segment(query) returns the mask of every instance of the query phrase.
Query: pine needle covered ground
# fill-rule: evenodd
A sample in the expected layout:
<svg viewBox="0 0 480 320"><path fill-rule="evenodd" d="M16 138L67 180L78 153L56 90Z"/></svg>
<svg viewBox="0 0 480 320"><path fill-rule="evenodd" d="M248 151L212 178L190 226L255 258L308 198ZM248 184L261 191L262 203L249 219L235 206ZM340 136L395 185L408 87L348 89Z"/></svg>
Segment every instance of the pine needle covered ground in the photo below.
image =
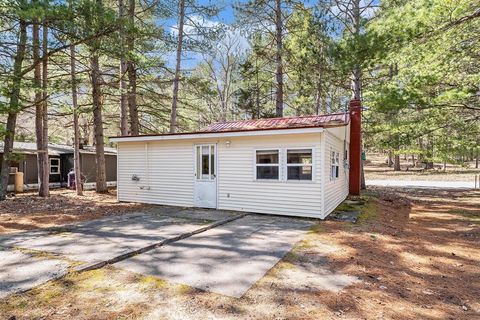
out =
<svg viewBox="0 0 480 320"><path fill-rule="evenodd" d="M353 319L472 319L480 316L479 292L480 256L480 193L468 191L439 191L372 188L363 197L365 204L359 208L362 212L357 224L334 221L319 222L294 249L260 280L240 299L232 298L199 290L153 277L147 277L110 267L78 274L72 273L63 279L47 283L29 292L11 296L0 302L0 318L30 319L35 318L62 319L68 318L83 319L243 319L328 319L332 318ZM360 280L338 292L325 290L317 279L326 277L334 282L336 273L354 276Z"/></svg>

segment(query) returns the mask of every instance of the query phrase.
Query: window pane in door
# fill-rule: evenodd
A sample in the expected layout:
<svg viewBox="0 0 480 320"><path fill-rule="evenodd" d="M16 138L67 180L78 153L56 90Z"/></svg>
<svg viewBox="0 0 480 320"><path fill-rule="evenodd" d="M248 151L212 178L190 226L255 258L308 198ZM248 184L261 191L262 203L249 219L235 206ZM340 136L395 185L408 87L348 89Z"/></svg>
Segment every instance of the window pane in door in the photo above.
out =
<svg viewBox="0 0 480 320"><path fill-rule="evenodd" d="M201 149L201 179L208 179L210 178L210 174L209 159L210 150L209 146L202 146Z"/></svg>
<svg viewBox="0 0 480 320"><path fill-rule="evenodd" d="M196 164L197 164L196 171L196 177L197 179L201 179L201 150L200 146L197 146L196 149L196 157L197 155Z"/></svg>
<svg viewBox="0 0 480 320"><path fill-rule="evenodd" d="M209 155L202 154L202 179L208 179L209 177Z"/></svg>
<svg viewBox="0 0 480 320"><path fill-rule="evenodd" d="M256 154L256 163L259 164L279 164L278 160L279 156L278 155L278 150L268 150L264 151L257 151Z"/></svg>
<svg viewBox="0 0 480 320"><path fill-rule="evenodd" d="M212 179L215 175L215 146L212 145L211 148L211 155L210 160L211 164L209 165L211 165L211 169Z"/></svg>

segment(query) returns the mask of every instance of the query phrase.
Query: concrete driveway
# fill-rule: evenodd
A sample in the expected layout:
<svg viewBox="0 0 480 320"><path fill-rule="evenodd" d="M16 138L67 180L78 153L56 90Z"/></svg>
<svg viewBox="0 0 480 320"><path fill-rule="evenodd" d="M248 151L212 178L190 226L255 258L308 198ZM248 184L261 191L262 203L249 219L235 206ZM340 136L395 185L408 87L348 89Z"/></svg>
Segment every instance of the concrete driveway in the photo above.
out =
<svg viewBox="0 0 480 320"><path fill-rule="evenodd" d="M183 234L188 233L215 222L236 215L235 213L217 212L213 213L203 210L185 210L162 207L147 213L136 213L109 217L56 228L30 232L25 232L12 236L0 237L0 246L7 247L17 247L60 255L73 261L93 263L109 260L137 249L146 247Z"/></svg>
<svg viewBox="0 0 480 320"><path fill-rule="evenodd" d="M167 207L159 207L147 213L137 213L111 217L55 228L21 233L0 238L0 297L30 288L44 282L64 275L72 262L81 263L76 269L97 268L107 263L113 263L117 267L144 274L157 276L175 282L185 284L198 288L236 297L240 296L284 256L311 226L312 222L306 220L271 216L251 215L214 210L187 209Z"/></svg>
<svg viewBox="0 0 480 320"><path fill-rule="evenodd" d="M185 239L156 249L120 262L114 265L120 268L147 275L151 275L174 282L209 291L235 297L240 297L258 280L292 249L293 245L303 237L305 232L311 227L312 222L304 220L272 216L250 215Z"/></svg>

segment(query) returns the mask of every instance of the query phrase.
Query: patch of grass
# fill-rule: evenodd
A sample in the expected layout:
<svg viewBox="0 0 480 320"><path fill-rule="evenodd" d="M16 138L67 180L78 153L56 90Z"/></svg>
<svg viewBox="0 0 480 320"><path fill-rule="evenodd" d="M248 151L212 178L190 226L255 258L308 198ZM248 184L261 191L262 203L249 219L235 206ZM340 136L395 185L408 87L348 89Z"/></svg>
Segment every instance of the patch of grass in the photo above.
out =
<svg viewBox="0 0 480 320"><path fill-rule="evenodd" d="M59 256L55 254L49 252L37 250L29 249L18 247L14 247L13 249L25 254L29 255L35 258L46 259L59 259Z"/></svg>
<svg viewBox="0 0 480 320"><path fill-rule="evenodd" d="M268 272L268 276L274 277L274 278L278 277L278 276L282 270L291 270L296 269L296 267L294 263L294 258L295 260L296 255L290 256L288 254L280 261ZM263 278L259 280L266 279L264 278Z"/></svg>
<svg viewBox="0 0 480 320"><path fill-rule="evenodd" d="M47 285L32 289L32 293L33 293L35 297L34 299L35 303L38 303L48 305L52 303L55 299L63 295L63 290L62 288L58 286L56 282L51 282L53 283L48 283Z"/></svg>
<svg viewBox="0 0 480 320"><path fill-rule="evenodd" d="M479 221L480 219L480 214L477 210L477 212L473 212L469 210L461 209L452 209L447 211L449 212L447 213L455 215L459 215L463 217L467 218L471 220Z"/></svg>
<svg viewBox="0 0 480 320"><path fill-rule="evenodd" d="M297 252L299 251L308 249L315 248L316 246L311 240L307 239L304 239L298 243L292 250L292 251Z"/></svg>
<svg viewBox="0 0 480 320"><path fill-rule="evenodd" d="M361 205L356 205L350 204L343 202L334 210L337 211L358 211L361 209Z"/></svg>
<svg viewBox="0 0 480 320"><path fill-rule="evenodd" d="M379 208L377 202L376 204L375 198L369 198L361 209L361 214L359 215L357 223L360 225L378 217L379 212Z"/></svg>
<svg viewBox="0 0 480 320"><path fill-rule="evenodd" d="M325 231L325 227L320 223L316 223L310 228L309 233L317 234L321 233Z"/></svg>
<svg viewBox="0 0 480 320"><path fill-rule="evenodd" d="M68 275L68 280L79 285L83 289L91 291L102 291L99 286L102 281L106 280L108 276L107 272L107 268L98 269L79 273L73 273Z"/></svg>
<svg viewBox="0 0 480 320"><path fill-rule="evenodd" d="M28 301L24 300L22 300L18 302L17 307L18 308L23 309L27 308L29 304L28 305Z"/></svg>
<svg viewBox="0 0 480 320"><path fill-rule="evenodd" d="M293 268L293 263L299 260L301 255L298 253L293 249L291 251L287 253L281 261L281 262L291 264Z"/></svg>
<svg viewBox="0 0 480 320"><path fill-rule="evenodd" d="M197 291L199 289L196 289L187 285L181 284L179 285L177 285L175 289L176 293L180 295L188 295L193 293Z"/></svg>
<svg viewBox="0 0 480 320"><path fill-rule="evenodd" d="M168 282L162 279L156 277L150 276L141 276L138 278L138 282L147 286L149 286L153 287L157 289L163 289L167 287L168 286Z"/></svg>

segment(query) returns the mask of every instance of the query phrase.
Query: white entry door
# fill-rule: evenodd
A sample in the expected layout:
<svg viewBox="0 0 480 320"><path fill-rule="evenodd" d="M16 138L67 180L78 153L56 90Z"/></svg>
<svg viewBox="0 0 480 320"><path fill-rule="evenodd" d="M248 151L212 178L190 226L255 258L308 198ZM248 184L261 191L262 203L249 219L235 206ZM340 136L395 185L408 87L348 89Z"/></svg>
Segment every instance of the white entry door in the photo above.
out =
<svg viewBox="0 0 480 320"><path fill-rule="evenodd" d="M194 197L194 203L196 207L213 208L217 208L217 181L216 172L217 168L216 161L216 145L214 144L195 145L195 159L196 163L195 168Z"/></svg>

